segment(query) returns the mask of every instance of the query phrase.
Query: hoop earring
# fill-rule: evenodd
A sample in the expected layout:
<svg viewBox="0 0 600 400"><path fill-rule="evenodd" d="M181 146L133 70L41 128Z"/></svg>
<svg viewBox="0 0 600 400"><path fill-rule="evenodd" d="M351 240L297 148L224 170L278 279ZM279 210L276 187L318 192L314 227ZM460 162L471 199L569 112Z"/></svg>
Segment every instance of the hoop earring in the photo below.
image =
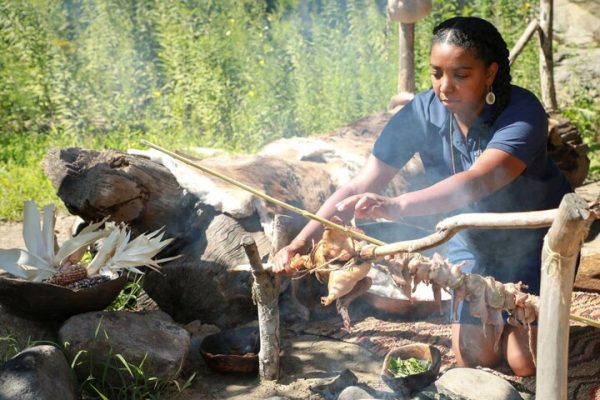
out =
<svg viewBox="0 0 600 400"><path fill-rule="evenodd" d="M489 90L486 96L485 97L485 101L488 105L492 105L495 103L496 99L496 97L493 91L492 92L492 87L490 86Z"/></svg>

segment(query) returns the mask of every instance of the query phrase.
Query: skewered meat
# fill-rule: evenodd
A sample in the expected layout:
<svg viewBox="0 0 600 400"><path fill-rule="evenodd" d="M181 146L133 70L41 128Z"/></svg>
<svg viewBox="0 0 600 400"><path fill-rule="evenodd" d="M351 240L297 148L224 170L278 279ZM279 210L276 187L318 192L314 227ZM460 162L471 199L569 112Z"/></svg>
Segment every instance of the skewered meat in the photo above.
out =
<svg viewBox="0 0 600 400"><path fill-rule="evenodd" d="M395 255L386 262L385 267L390 272L393 282L400 290L404 296L410 299L412 291L412 277L408 268L408 264L411 260L413 255L409 253L401 253Z"/></svg>
<svg viewBox="0 0 600 400"><path fill-rule="evenodd" d="M528 327L537 318L538 306L538 299L534 296L521 292L528 287L520 283L501 283L490 277L467 273L463 273L461 269L466 262L453 264L436 253L431 259L417 253L399 253L381 262L387 269L396 285L409 297L414 288L421 282L432 285L435 301L439 303L441 313L441 289L451 293L453 300L453 318L457 320L457 306L464 300L470 301L470 312L473 317L480 318L485 332L485 325L494 325L494 347L497 351L504 326L502 310L510 312L509 324ZM329 293L320 299L323 305L328 305L337 299L338 311L342 316L345 326L349 329L347 306L357 295L362 293L366 284L363 280L369 271L371 263L359 257L362 243L348 236L343 232L326 227L322 238L313 248L310 254L296 258L292 263L293 267L316 273L323 282L327 280ZM352 293L345 301L343 297ZM360 287L353 291L360 281Z"/></svg>
<svg viewBox="0 0 600 400"><path fill-rule="evenodd" d="M340 298L351 292L355 285L367 275L370 269L370 263L363 263L351 265L329 272L328 283L328 295L321 298L321 303L326 306L332 303L336 299Z"/></svg>
<svg viewBox="0 0 600 400"><path fill-rule="evenodd" d="M371 287L372 283L372 279L367 276L362 279L352 288L351 292L336 300L336 309L338 313L342 318L345 330L349 332L351 331L351 324L349 315L348 308L352 301L359 297L367 291Z"/></svg>

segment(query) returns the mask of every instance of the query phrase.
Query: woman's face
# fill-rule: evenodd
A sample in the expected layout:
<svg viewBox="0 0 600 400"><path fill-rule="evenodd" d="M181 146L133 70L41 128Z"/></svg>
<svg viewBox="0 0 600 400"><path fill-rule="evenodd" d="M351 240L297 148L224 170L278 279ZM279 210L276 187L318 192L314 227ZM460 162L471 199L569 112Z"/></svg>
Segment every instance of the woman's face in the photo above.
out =
<svg viewBox="0 0 600 400"><path fill-rule="evenodd" d="M445 107L458 116L471 117L479 115L483 110L488 89L493 83L498 67L497 63L493 63L486 68L483 60L475 57L473 51L451 44L437 43L432 46L430 58L432 86L436 94Z"/></svg>

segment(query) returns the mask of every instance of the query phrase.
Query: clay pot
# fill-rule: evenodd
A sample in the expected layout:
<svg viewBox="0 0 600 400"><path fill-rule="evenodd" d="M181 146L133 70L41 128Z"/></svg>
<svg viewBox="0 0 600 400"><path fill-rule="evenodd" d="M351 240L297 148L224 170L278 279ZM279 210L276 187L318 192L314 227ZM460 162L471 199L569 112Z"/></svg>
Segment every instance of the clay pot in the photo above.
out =
<svg viewBox="0 0 600 400"><path fill-rule="evenodd" d="M431 12L432 6L432 0L388 0L387 10L391 20L402 23L413 23L427 16Z"/></svg>
<svg viewBox="0 0 600 400"><path fill-rule="evenodd" d="M403 346L390 350L384 360L381 375L383 381L392 389L398 392L402 392L408 389L411 391L416 391L424 388L431 384L437 377L441 364L441 354L438 349L430 345L417 343ZM395 377L389 370L390 361L394 357L398 357L402 359L408 359L412 357L430 362L430 366L428 370L424 372L404 377Z"/></svg>
<svg viewBox="0 0 600 400"><path fill-rule="evenodd" d="M257 327L242 327L223 330L217 333L206 336L200 346L200 352L208 367L215 371L228 373L232 372L247 373L256 372L259 366L258 361L258 355L260 348L259 331Z"/></svg>

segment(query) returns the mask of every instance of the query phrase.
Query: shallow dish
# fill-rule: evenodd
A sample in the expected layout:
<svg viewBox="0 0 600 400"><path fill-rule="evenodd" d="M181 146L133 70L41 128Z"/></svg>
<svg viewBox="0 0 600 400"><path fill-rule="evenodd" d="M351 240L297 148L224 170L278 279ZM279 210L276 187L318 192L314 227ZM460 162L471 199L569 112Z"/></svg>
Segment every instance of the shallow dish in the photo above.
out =
<svg viewBox="0 0 600 400"><path fill-rule="evenodd" d="M233 372L250 373L258 370L258 355L260 348L259 331L257 327L242 327L223 330L217 333L206 336L200 346L200 352L208 367L213 370L219 372Z"/></svg>
<svg viewBox="0 0 600 400"><path fill-rule="evenodd" d="M0 275L0 304L6 307L9 312L23 318L35 320L64 320L74 315L87 312L102 310L111 304L126 284L126 274L121 274L118 278L106 281L85 289L73 289L53 284L29 281Z"/></svg>
<svg viewBox="0 0 600 400"><path fill-rule="evenodd" d="M449 312L451 296L445 291L441 290L441 306L434 301L432 287L423 283L419 283L412 294L412 300L410 300L397 288L388 274L380 265L374 264L368 274L372 280L372 284L370 288L362 297L370 306L381 312L398 316L406 316L414 319L419 318L426 317L430 315L439 315L441 310L445 315Z"/></svg>
<svg viewBox="0 0 600 400"><path fill-rule="evenodd" d="M425 300L427 301L413 300L412 302L406 299L399 299L382 296L371 292L366 292L362 297L366 303L380 312L387 314L392 314L397 317L409 317L415 319L425 318L432 315L440 315L440 306L433 301ZM443 300L441 306L442 313L448 316L450 309L450 300Z"/></svg>
<svg viewBox="0 0 600 400"><path fill-rule="evenodd" d="M401 392L407 389L411 391L417 391L431 384L437 377L441 364L441 354L439 350L433 346L425 344L416 343L395 348L389 351L384 360L381 373L382 380L394 391ZM403 377L395 377L389 370L390 361L394 356L405 360L413 357L417 359L429 361L431 366L424 372Z"/></svg>

